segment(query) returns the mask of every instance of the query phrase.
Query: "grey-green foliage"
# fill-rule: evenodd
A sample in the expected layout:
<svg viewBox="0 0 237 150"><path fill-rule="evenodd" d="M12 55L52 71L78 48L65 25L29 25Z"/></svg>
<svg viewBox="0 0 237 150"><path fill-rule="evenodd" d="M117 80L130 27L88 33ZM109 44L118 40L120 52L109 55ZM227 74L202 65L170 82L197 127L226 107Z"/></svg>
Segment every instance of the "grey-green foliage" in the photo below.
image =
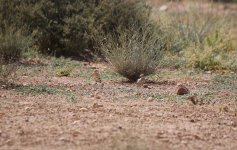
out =
<svg viewBox="0 0 237 150"><path fill-rule="evenodd" d="M226 20L222 19L220 19L220 16L217 16L212 13L214 12L204 12L204 13L199 10L201 6L199 6L193 5L195 6L190 6L190 8L181 16L177 16L178 20L177 25L178 31L179 29L180 36L186 43L190 43L194 44L198 46L200 45L204 45L205 40L208 36L214 32L219 31L217 30L223 27Z"/></svg>
<svg viewBox="0 0 237 150"><path fill-rule="evenodd" d="M2 30L0 28L0 57L1 63L9 63L18 61L20 59L21 53L24 50L28 48L31 42L30 37L27 37L22 34L21 31L15 29L11 27L9 27Z"/></svg>
<svg viewBox="0 0 237 150"><path fill-rule="evenodd" d="M145 0L69 0L65 1L61 0L10 0L0 0L0 21L1 19L0 27L4 21L4 23L10 25L14 25L18 27L27 27L28 31L28 35L34 33L35 43L43 53L54 53L68 55L71 53L76 54L82 53L84 49L92 49L99 38L101 33L109 33L115 30L118 26L126 28L134 21L142 23L146 22L150 12L150 7L147 5Z"/></svg>
<svg viewBox="0 0 237 150"><path fill-rule="evenodd" d="M57 94L59 93L63 91L56 88L50 87L48 85L44 85L44 84L42 85L34 85L20 86L16 88L17 91L28 94Z"/></svg>
<svg viewBox="0 0 237 150"><path fill-rule="evenodd" d="M147 21L150 11L150 7L146 4L144 0L115 0L113 1L109 0L105 0L95 1L91 0L87 1L83 0L75 0L74 2L68 5L67 10L70 13L69 16L65 17L64 20L66 24L64 28L65 40L68 50L73 50L79 47L80 49L85 48L90 48L94 46L101 37L100 35L105 32L105 33L109 33L115 31L118 27L127 28L129 27L131 23L135 21L141 24Z"/></svg>
<svg viewBox="0 0 237 150"><path fill-rule="evenodd" d="M101 43L104 54L106 58L114 68L116 72L132 81L136 81L142 73L144 76L149 75L156 71L157 66L162 58L162 54L165 47L164 34L159 32L158 27L153 24L148 24L140 26L140 28L136 28L131 24L130 29L124 30L119 30L120 35L114 34L110 34L112 35L106 37Z"/></svg>
<svg viewBox="0 0 237 150"><path fill-rule="evenodd" d="M7 80L10 75L15 72L17 67L16 68L15 62L16 64L19 60L23 51L27 49L31 43L31 38L23 35L21 31L14 29L16 28L4 26L4 28L1 28L0 31L0 80Z"/></svg>
<svg viewBox="0 0 237 150"><path fill-rule="evenodd" d="M220 14L216 14L215 10L212 5L207 5L208 9L203 7L203 5L199 2L195 3L192 3L186 8L175 14L169 14L167 13L165 17L160 19L163 22L168 22L166 31L169 35L167 41L171 41L168 46L169 52L174 55L170 61L175 61L183 63L177 66L183 66L204 69L204 70L227 69L232 69L236 70L236 60L232 58L236 57L235 49L232 43L233 42L232 37L229 33L230 21L227 15ZM177 58L177 60L173 59L173 58Z"/></svg>

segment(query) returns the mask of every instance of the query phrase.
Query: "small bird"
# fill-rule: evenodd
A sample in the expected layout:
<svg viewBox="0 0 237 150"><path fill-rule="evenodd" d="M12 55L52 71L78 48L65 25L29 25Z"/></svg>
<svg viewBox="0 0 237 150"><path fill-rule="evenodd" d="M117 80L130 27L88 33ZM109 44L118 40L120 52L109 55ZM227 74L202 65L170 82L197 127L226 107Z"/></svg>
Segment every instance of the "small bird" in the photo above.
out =
<svg viewBox="0 0 237 150"><path fill-rule="evenodd" d="M94 70L93 74L92 75L93 80L96 82L102 83L101 82L101 78L98 70Z"/></svg>
<svg viewBox="0 0 237 150"><path fill-rule="evenodd" d="M186 98L191 102L193 103L191 104L198 105L202 105L207 104L209 103L205 102L203 98L199 97L195 94L196 95L193 95Z"/></svg>
<svg viewBox="0 0 237 150"><path fill-rule="evenodd" d="M140 86L141 86L146 83L146 80L144 74L142 74L138 77L140 77L137 81L137 85Z"/></svg>

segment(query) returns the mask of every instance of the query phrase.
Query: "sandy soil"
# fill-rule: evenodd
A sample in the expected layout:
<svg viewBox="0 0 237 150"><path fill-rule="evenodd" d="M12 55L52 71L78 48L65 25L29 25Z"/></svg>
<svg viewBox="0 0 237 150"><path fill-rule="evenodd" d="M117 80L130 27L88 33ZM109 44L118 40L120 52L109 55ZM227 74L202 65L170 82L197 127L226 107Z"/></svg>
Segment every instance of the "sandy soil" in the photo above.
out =
<svg viewBox="0 0 237 150"><path fill-rule="evenodd" d="M0 89L0 150L42 150L46 149L53 150L135 150L179 149L198 149L233 150L237 149L237 78L235 73L229 81L229 74L221 73L214 74L210 73L205 73L196 75L191 73L185 76L174 70L164 71L166 78L164 79L159 76L152 77L145 87L140 87L135 84L123 82L123 79L112 78L106 73L107 68L103 65L97 64L89 64L85 63L85 69L98 69L103 74L103 83L95 83L90 78L91 71L84 73L85 70L81 70L77 68L80 75L72 77L56 77L47 74L48 72L45 68L27 67L24 74L20 76L16 84L21 86L7 89ZM184 83L190 90L191 94L179 97L176 93L178 83ZM188 96L197 95L197 101L203 102L196 105L189 101ZM214 80L215 76L221 76L218 83ZM233 7L228 5L224 7Z"/></svg>
<svg viewBox="0 0 237 150"><path fill-rule="evenodd" d="M187 98L187 96L176 96L177 84L183 81L177 78L147 83L147 87L139 87L135 84L127 83L120 80L105 80L101 83L97 83L89 82L77 77L61 77L29 76L21 76L17 83L25 86L9 90L4 89L0 90L0 149L5 150L25 150L50 149L61 150L70 149L70 150L79 149L163 149L236 149L237 145L237 105L236 101L237 93L232 91L226 90L212 91L214 96L209 98L217 99L210 102L206 101L203 105L193 105ZM198 94L200 99L200 92L205 92L205 87L213 82L210 74L204 74L195 79L190 77L185 79L185 83L192 93ZM32 84L37 85L43 83L49 87L60 89L54 93L46 93L47 89L38 93L30 92L22 92L20 89ZM232 100L224 101L228 97L232 97ZM71 91L75 94L73 96L69 95Z"/></svg>

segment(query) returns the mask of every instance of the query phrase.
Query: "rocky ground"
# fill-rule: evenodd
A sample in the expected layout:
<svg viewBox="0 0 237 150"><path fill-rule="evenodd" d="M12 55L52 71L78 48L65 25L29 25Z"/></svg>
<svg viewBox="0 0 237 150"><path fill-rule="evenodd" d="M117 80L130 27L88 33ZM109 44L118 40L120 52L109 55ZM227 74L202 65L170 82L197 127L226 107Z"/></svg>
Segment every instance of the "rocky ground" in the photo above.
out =
<svg viewBox="0 0 237 150"><path fill-rule="evenodd" d="M178 149L205 149L236 150L237 144L237 74L231 71L205 72L192 71L183 69L158 69L157 74L145 78L147 82L139 86L135 83L130 83L115 73L105 64L81 62L62 59L49 59L40 60L25 60L20 64L14 84L10 85L1 84L0 95L0 150L40 150L44 149L55 150L108 150L112 149L119 150L135 150ZM226 9L236 16L236 5L220 5L218 13ZM178 85L183 85L189 90L188 94L182 95L177 95ZM92 76L94 70L99 70L100 77L102 81L101 83L96 83ZM153 0L158 11L161 6L167 6L158 2L158 0ZM181 3L174 3L168 6L168 12L174 6ZM233 34L237 30L233 28Z"/></svg>
<svg viewBox="0 0 237 150"><path fill-rule="evenodd" d="M235 73L226 71L220 72L195 72L182 70L168 69L160 69L158 74L146 78L146 83L142 87L134 83L130 83L113 72L105 64L92 64L72 61L76 66L69 77L61 77L55 76L55 68L53 65L33 64L22 64L18 72L18 78L15 85L10 87L3 86L0 92L0 149L5 150L25 150L50 149L54 150L77 149L143 149L236 149L237 145L237 76ZM179 84L183 84L189 89L190 93L186 95L177 95L177 89ZM103 83L95 83L91 75L95 69L98 69ZM196 103L193 103L190 98L194 98ZM64 63L72 63L70 61Z"/></svg>

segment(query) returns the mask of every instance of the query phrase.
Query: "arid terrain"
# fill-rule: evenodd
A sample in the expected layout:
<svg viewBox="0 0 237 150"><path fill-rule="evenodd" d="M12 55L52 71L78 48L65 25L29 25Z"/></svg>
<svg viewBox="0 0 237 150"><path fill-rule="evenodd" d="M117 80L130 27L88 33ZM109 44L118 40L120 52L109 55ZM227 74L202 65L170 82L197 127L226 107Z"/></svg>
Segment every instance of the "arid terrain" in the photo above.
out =
<svg viewBox="0 0 237 150"><path fill-rule="evenodd" d="M145 86L138 86L134 83L130 83L116 74L104 64L100 64L86 63L62 59L58 60L56 59L43 63L28 61L23 62L18 71L18 78L15 85L11 87L4 87L0 91L0 149L5 150L14 150L53 149L57 150L76 149L151 149L236 149L237 145L237 74L228 71L212 72L195 72L182 70L168 69L160 69L155 75L148 77ZM70 77L56 77L54 64L70 64L76 66L72 72ZM182 96L177 95L177 84L183 83L190 91L190 94ZM101 75L102 83L95 83L91 77L92 71L98 69ZM193 95L196 103L189 101Z"/></svg>
<svg viewBox="0 0 237 150"><path fill-rule="evenodd" d="M226 69L207 71L182 67L159 67L155 74L145 77L145 83L140 85L136 83L131 83L116 73L109 64L99 60L96 62L89 62L74 60L69 58L46 56L39 55L39 57L27 58L20 59L16 75L8 84L0 83L0 150L142 150L177 149L188 150L192 149L203 150L237 150L237 74L236 70ZM183 8L184 1L178 2L161 4L160 0L152 0L154 3L154 8L152 13L160 13L161 7L167 12ZM233 18L237 18L237 4L215 4L216 12L221 13L227 11ZM189 93L184 95L177 95L179 85L183 85L188 89ZM234 41L237 41L237 22L231 29ZM92 72L98 70L102 82L96 82ZM202 8L206 9L204 4ZM237 42L232 44L236 46Z"/></svg>

